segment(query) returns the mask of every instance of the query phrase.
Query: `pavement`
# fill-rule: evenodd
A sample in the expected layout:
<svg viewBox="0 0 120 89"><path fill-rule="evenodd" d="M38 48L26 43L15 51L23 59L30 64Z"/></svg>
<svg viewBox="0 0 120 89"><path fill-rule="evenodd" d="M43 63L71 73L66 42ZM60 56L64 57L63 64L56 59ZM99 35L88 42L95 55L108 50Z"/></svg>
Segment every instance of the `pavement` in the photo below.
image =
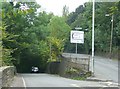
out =
<svg viewBox="0 0 120 89"><path fill-rule="evenodd" d="M24 82L21 75L19 74L17 74L14 78L13 82L12 82L10 87L25 87L24 84Z"/></svg>

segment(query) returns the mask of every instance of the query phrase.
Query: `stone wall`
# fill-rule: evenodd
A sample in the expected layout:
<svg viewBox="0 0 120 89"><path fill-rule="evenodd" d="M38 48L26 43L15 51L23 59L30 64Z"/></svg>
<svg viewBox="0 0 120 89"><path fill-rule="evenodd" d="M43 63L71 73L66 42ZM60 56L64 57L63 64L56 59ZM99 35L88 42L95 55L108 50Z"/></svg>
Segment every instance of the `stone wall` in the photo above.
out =
<svg viewBox="0 0 120 89"><path fill-rule="evenodd" d="M6 66L4 67L0 67L0 89L3 87L9 87L9 86L13 79L15 74L16 74L16 68L13 66Z"/></svg>
<svg viewBox="0 0 120 89"><path fill-rule="evenodd" d="M1 89L2 85L2 69L0 67L0 89Z"/></svg>
<svg viewBox="0 0 120 89"><path fill-rule="evenodd" d="M90 58L84 58L74 59L70 59L66 58L62 60L59 66L59 74L63 76L65 75L66 70L73 68L78 69L80 71L89 72L89 66Z"/></svg>
<svg viewBox="0 0 120 89"><path fill-rule="evenodd" d="M58 66L62 63L60 62L50 62L47 67L47 68L46 72L50 74L59 74L59 67L61 66Z"/></svg>
<svg viewBox="0 0 120 89"><path fill-rule="evenodd" d="M62 76L64 76L67 70L72 69L70 68L78 69L79 72L82 72L80 71L85 72L89 72L90 57L80 58L64 58L66 57L62 58L62 61L60 62L53 62L49 63L47 69L47 73L54 74L58 74Z"/></svg>

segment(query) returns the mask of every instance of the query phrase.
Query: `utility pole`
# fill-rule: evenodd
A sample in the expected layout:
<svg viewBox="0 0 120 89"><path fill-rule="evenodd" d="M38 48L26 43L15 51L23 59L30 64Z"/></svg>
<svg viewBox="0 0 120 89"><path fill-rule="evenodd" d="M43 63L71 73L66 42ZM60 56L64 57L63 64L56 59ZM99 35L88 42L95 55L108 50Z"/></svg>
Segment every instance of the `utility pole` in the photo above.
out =
<svg viewBox="0 0 120 89"><path fill-rule="evenodd" d="M110 59L112 55L112 44L113 32L113 18L114 18L112 14L111 24L112 23L111 29L111 33L110 46Z"/></svg>
<svg viewBox="0 0 120 89"><path fill-rule="evenodd" d="M111 24L111 32L110 43L109 56L110 59L112 56L112 45L113 33L113 29L114 25L113 27L114 23L114 15L112 13ZM110 14L106 14L105 16L110 16Z"/></svg>

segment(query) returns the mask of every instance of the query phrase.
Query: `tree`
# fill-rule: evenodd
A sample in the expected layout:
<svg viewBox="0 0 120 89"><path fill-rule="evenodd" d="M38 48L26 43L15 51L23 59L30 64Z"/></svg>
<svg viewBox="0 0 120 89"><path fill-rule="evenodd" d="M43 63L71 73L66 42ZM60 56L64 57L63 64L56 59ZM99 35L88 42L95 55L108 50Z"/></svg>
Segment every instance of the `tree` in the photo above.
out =
<svg viewBox="0 0 120 89"><path fill-rule="evenodd" d="M111 30L111 17L112 17L111 15L114 15L114 28L112 42L113 40L113 46L112 48L113 54L116 54L118 45L119 33L119 17L120 19L119 14L120 16L119 9L119 2L96 2L95 7L95 47L96 53L105 53L103 54L109 53L110 42ZM84 4L84 7L78 8L77 8L75 12L70 13L68 16L67 22L68 24L71 28L76 28L74 27L79 26L83 28L83 30L87 28L88 30L88 32L85 32L85 41L84 45L80 45L80 49L85 49L82 51L86 50L85 53L89 53L88 52L91 48L91 44L92 38L91 40L92 26L92 3L90 2L88 2ZM73 50L74 46L67 43L66 45L70 46L71 50L69 48L69 51L73 52ZM105 16L105 14L108 14L111 16L107 17ZM79 47L78 48L79 50Z"/></svg>
<svg viewBox="0 0 120 89"><path fill-rule="evenodd" d="M53 18L52 17L48 26L49 30L50 30L50 34L49 35L48 40L51 46L51 53L52 59L53 61L57 61L57 60L59 56L60 55L61 55L64 49L64 46L67 39L69 39L69 36L70 28L65 22L64 18L55 16Z"/></svg>
<svg viewBox="0 0 120 89"><path fill-rule="evenodd" d="M63 13L62 17L67 18L67 17L69 13L69 7L67 7L66 4L63 8L63 12L62 15Z"/></svg>
<svg viewBox="0 0 120 89"><path fill-rule="evenodd" d="M36 14L37 8L41 7L34 2L21 3L19 2L16 4L19 6L12 6L14 5L8 2L4 2L2 8L2 12L3 23L4 23L6 27L4 31L5 31L5 37L3 37L3 46L5 49L12 49L12 51L10 50L10 53L7 53L13 58L12 61L9 57L7 61L14 64L17 68L18 72L30 72L32 66L37 66L40 68L41 72L44 71L45 67L46 67L47 61L49 57L48 52L48 47L46 39L46 36L48 36L47 27L48 24L50 20L51 16L52 15L48 15L44 12L37 13ZM21 9L21 5L23 5L27 6L28 9ZM5 56L4 58L6 59Z"/></svg>

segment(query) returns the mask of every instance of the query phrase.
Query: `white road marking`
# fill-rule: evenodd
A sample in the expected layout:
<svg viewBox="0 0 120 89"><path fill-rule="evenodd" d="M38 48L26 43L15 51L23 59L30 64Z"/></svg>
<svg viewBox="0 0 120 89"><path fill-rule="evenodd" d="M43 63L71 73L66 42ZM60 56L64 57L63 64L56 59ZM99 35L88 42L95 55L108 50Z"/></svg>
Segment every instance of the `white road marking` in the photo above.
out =
<svg viewBox="0 0 120 89"><path fill-rule="evenodd" d="M76 84L70 84L74 87L80 87Z"/></svg>
<svg viewBox="0 0 120 89"><path fill-rule="evenodd" d="M22 76L23 85L25 88L26 89L26 84L24 78Z"/></svg>

